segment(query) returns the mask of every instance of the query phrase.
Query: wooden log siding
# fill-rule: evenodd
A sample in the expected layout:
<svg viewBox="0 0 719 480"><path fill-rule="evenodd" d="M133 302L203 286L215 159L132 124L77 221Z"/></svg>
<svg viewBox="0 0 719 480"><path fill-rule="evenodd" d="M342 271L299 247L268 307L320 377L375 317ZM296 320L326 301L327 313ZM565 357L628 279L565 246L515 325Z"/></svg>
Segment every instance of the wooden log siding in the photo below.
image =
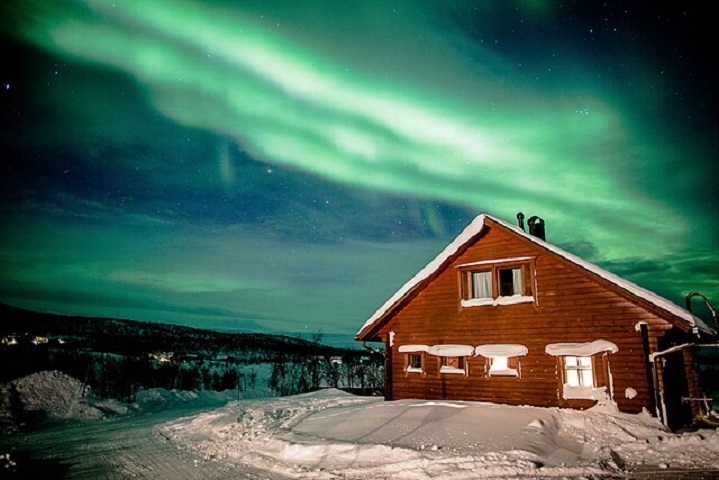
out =
<svg viewBox="0 0 719 480"><path fill-rule="evenodd" d="M647 323L652 347L656 349L657 338L672 325L651 311L632 302L617 288L527 240L496 228L490 228L481 239L461 252L448 267L438 271L425 288L408 296L404 306L379 329L381 338L394 332L391 356L392 398L397 399L407 398L476 400L520 405L589 407L594 401L563 399L558 359L545 353L545 345L552 343L582 343L603 339L618 345L618 352L598 355L594 357L602 367L595 373L597 383L607 386L620 410L636 414L650 404L642 336L637 324ZM462 281L459 266L469 263L531 256L531 285L534 302L509 305L466 307L460 306ZM475 356L466 358L469 375L441 374L434 357L425 353L425 374L405 374L405 356L397 350L400 345L466 344L476 346L495 343L525 345L529 352L520 358L521 373L519 377L489 377L485 375L486 359Z"/></svg>

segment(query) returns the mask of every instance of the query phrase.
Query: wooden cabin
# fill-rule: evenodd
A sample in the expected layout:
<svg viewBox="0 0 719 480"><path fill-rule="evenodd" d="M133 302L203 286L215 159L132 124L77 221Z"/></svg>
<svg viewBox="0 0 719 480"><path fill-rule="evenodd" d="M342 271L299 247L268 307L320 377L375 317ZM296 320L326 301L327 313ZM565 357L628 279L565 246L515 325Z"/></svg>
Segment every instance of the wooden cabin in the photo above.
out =
<svg viewBox="0 0 719 480"><path fill-rule="evenodd" d="M699 317L665 299L544 241L544 221L536 217L529 218L529 232L525 232L522 213L516 226L485 214L479 216L443 251L378 309L359 330L355 340L385 344L385 396L387 400L416 398L482 401L546 407L587 408L604 401L614 402L621 412L636 413L646 409L672 428L689 423L697 412L696 400L701 395L692 346L717 334Z"/></svg>

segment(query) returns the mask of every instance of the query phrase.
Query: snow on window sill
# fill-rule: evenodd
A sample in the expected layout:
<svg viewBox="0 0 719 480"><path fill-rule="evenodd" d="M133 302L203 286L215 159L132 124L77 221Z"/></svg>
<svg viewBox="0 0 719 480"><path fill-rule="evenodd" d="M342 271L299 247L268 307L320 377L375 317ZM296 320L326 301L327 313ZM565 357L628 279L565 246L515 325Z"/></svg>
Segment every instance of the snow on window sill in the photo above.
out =
<svg viewBox="0 0 719 480"><path fill-rule="evenodd" d="M599 400L607 398L606 387L602 387L598 388L582 386L572 386L565 383L563 386L563 399L576 399Z"/></svg>
<svg viewBox="0 0 719 480"><path fill-rule="evenodd" d="M422 368L408 367L406 369L406 372L411 373L422 373Z"/></svg>
<svg viewBox="0 0 719 480"><path fill-rule="evenodd" d="M490 369L489 372L489 376L503 376L518 377L518 371L515 369L498 369L494 370Z"/></svg>
<svg viewBox="0 0 719 480"><path fill-rule="evenodd" d="M472 299L462 299L461 304L462 307L490 306L505 305L534 302L534 296L514 295L510 296L499 297L495 299L490 298Z"/></svg>
<svg viewBox="0 0 719 480"><path fill-rule="evenodd" d="M442 366L440 370L440 373L456 374L465 374L465 370L463 369L456 368L454 367Z"/></svg>

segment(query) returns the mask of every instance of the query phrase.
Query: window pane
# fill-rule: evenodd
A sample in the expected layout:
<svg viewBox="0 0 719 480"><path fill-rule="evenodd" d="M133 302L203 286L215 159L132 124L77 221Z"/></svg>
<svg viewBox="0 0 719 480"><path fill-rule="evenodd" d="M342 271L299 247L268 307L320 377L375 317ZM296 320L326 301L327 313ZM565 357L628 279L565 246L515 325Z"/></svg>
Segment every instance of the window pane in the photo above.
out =
<svg viewBox="0 0 719 480"><path fill-rule="evenodd" d="M516 294L520 294L523 292L522 285L522 279L521 268L515 268L511 269L505 269L499 270L500 294L502 296L511 296Z"/></svg>
<svg viewBox="0 0 719 480"><path fill-rule="evenodd" d="M564 360L565 360L565 366L568 367L576 367L578 363L577 357L573 356L566 356Z"/></svg>
<svg viewBox="0 0 719 480"><path fill-rule="evenodd" d="M593 378L592 371L590 370L581 370L581 379L580 381L582 386L593 387Z"/></svg>
<svg viewBox="0 0 719 480"><path fill-rule="evenodd" d="M566 383L570 385L571 386L579 386L580 384L578 372L575 370L569 370L567 371L566 372Z"/></svg>
<svg viewBox="0 0 719 480"><path fill-rule="evenodd" d="M492 280L490 271L485 271L481 272L473 272L471 277L472 279L472 298L492 298Z"/></svg>
<svg viewBox="0 0 719 480"><path fill-rule="evenodd" d="M508 369L508 357L504 356L500 356L498 357L493 357L491 362L490 371L499 370L504 370Z"/></svg>
<svg viewBox="0 0 719 480"><path fill-rule="evenodd" d="M421 355L417 354L410 355L410 359L409 363L411 368L421 369L422 365L422 360Z"/></svg>
<svg viewBox="0 0 719 480"><path fill-rule="evenodd" d="M579 362L579 366L580 365L584 367L591 367L591 357L578 357Z"/></svg>
<svg viewBox="0 0 719 480"><path fill-rule="evenodd" d="M516 268L512 270L513 282L513 294L517 295L518 294L524 294L523 283L522 272L521 268Z"/></svg>

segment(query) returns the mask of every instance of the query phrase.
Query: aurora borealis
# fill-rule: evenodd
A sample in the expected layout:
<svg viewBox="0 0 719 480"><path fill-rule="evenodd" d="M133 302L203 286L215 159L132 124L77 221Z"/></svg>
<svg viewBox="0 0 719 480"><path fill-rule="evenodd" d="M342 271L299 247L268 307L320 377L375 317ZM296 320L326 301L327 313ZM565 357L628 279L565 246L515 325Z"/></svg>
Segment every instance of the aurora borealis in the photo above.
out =
<svg viewBox="0 0 719 480"><path fill-rule="evenodd" d="M716 67L707 59L709 7L656 5L652 2L458 1L338 2L141 0L9 1L3 4L3 52L12 59L2 73L2 235L0 239L0 301L37 310L161 321L232 330L351 335L396 289L436 255L477 213L486 212L513 222L517 212L544 217L551 242L683 305L684 295L696 289L719 304L719 230L715 221L717 165Z"/></svg>

